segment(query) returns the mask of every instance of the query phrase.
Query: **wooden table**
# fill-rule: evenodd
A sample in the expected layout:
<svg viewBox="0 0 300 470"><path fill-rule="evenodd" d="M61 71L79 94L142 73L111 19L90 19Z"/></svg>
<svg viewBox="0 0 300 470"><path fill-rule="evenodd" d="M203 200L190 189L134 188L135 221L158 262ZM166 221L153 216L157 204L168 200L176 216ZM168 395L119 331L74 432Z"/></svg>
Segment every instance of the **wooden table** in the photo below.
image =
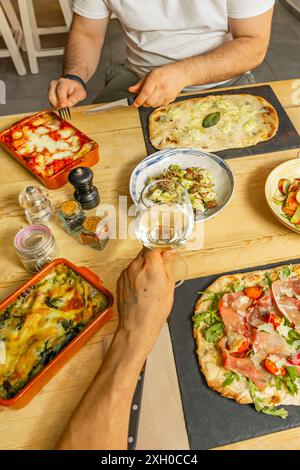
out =
<svg viewBox="0 0 300 470"><path fill-rule="evenodd" d="M297 157L298 149L264 155L227 160L236 177L236 190L232 203L217 217L205 224L205 245L201 251L185 254L189 264L189 276L193 278L209 274L242 268L299 257L299 236L281 225L272 215L267 206L264 196L264 187L267 176L274 167L287 160ZM102 330L60 371L28 406L18 411L0 409L0 449L51 449L76 405L91 381L102 360L112 335L117 325L117 314L115 310L112 321ZM144 141L137 111L131 108L118 109L92 115L85 115L86 107L79 107L73 111L73 123L100 143L101 161L93 170L95 174L95 182L101 191L102 201L118 206L119 195L128 195L128 183L133 167L146 156ZM148 360L137 449L188 449L188 442L168 329L165 325L155 347ZM1 149L2 178L0 196L0 247L1 251L0 274L1 299L15 290L28 276L18 261L13 246L13 235L26 224L23 213L18 204L18 195L27 185L38 183L29 173ZM90 267L103 278L106 286L114 292L117 278L140 249L139 243L131 240L110 241L104 252L95 252L72 241L60 228L55 226L54 230L59 246L61 255L78 264ZM300 448L300 428L226 446L227 449L275 449ZM296 84L300 88L300 81L281 81L271 85L300 134L300 93L294 92ZM72 195L72 188L68 185L51 193L51 199L56 206ZM5 116L0 119L0 128L6 128L21 116Z"/></svg>

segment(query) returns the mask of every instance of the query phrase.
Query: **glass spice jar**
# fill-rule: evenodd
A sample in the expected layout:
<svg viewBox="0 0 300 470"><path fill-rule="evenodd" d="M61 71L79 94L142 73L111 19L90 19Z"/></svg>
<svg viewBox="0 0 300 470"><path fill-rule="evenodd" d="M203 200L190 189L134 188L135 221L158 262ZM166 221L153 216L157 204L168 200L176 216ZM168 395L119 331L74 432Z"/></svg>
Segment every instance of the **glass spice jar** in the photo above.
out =
<svg viewBox="0 0 300 470"><path fill-rule="evenodd" d="M14 242L16 252L25 269L31 273L37 272L50 262L57 258L57 249L54 237L49 227L42 225L30 225L19 231L15 237Z"/></svg>
<svg viewBox="0 0 300 470"><path fill-rule="evenodd" d="M27 219L30 224L42 224L46 225L50 223L54 213L54 211L49 198L48 193L43 187L35 186L28 186L19 196L19 202L21 206L24 210Z"/></svg>
<svg viewBox="0 0 300 470"><path fill-rule="evenodd" d="M93 248L100 250L104 249L109 240L109 230L107 222L99 217L95 216L85 218L80 235L80 240L83 245L87 245Z"/></svg>
<svg viewBox="0 0 300 470"><path fill-rule="evenodd" d="M73 200L69 200L62 203L58 211L58 217L61 225L65 231L71 235L73 235L79 232L86 217L84 212L81 207L81 206L77 201Z"/></svg>

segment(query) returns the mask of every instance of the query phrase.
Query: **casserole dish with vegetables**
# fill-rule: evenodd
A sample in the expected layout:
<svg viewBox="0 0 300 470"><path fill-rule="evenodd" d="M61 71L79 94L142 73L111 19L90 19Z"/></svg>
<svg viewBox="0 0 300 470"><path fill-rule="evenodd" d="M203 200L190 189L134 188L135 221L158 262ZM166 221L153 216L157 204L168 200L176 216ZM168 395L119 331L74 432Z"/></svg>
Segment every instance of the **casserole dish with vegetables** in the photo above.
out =
<svg viewBox="0 0 300 470"><path fill-rule="evenodd" d="M102 282L93 272L86 268L78 267L64 259L57 259L48 265L3 302L0 306L0 341L1 345L0 378L0 405L16 408L20 408L29 402L33 397L49 380L112 316L113 295L103 287Z"/></svg>

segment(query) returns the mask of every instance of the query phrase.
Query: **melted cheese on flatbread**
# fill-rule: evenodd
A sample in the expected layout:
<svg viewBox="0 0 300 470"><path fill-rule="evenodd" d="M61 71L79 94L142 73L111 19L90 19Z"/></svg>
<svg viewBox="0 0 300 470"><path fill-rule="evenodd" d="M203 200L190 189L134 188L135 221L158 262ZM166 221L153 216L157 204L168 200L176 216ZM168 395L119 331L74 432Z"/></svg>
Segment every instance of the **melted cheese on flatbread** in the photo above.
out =
<svg viewBox="0 0 300 470"><path fill-rule="evenodd" d="M168 106L157 109L151 114L149 124L150 141L155 148L159 149L179 147L192 147L207 151L218 151L226 149L248 147L270 139L276 134L278 127L278 117L276 111L267 101L260 97L251 95L241 94L237 95L221 95L196 98L173 103ZM216 125L207 128L203 127L203 121L211 113L220 113L220 120Z"/></svg>

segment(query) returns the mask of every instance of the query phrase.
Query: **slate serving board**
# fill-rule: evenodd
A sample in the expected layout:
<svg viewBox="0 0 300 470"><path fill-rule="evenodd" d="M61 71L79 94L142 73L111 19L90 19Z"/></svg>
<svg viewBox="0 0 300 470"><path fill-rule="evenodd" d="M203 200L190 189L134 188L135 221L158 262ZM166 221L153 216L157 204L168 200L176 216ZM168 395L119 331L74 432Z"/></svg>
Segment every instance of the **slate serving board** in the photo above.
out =
<svg viewBox="0 0 300 470"><path fill-rule="evenodd" d="M279 118L279 129L277 135L267 142L262 142L254 146L241 149L236 149L214 152L217 155L225 159L250 156L260 154L270 153L289 149L300 148L300 137L284 109L270 85L261 85L263 86L249 87L238 89L231 89L224 91L209 92L199 95L180 96L174 101L180 101L201 96L217 95L222 94L226 95L239 94L241 93L261 96L273 105L277 111ZM149 108L143 107L139 109L139 113L148 156L158 151L150 144L148 127L149 117L154 108Z"/></svg>
<svg viewBox="0 0 300 470"><path fill-rule="evenodd" d="M209 449L300 426L300 408L293 406L284 406L290 414L286 420L256 412L253 405L241 405L234 401L223 397L207 387L205 379L199 368L196 355L196 344L192 335L192 319L194 305L199 296L198 292L204 291L211 283L222 275L270 268L282 265L300 263L300 259L288 261L214 275L188 281L175 290L175 300L173 310L169 320L169 325L178 378L183 406L186 426L191 450L198 450Z"/></svg>

